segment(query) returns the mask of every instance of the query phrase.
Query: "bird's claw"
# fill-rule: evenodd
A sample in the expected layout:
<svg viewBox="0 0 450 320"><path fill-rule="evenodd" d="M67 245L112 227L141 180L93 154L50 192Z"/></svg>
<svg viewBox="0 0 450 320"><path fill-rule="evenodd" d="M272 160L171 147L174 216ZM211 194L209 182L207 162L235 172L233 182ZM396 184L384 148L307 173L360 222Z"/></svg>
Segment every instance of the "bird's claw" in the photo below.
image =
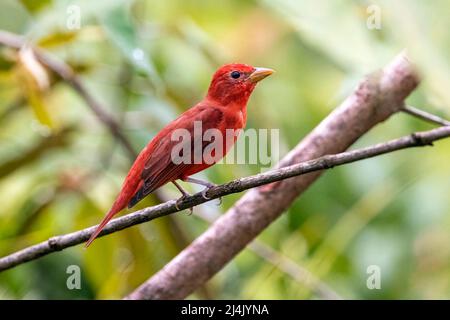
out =
<svg viewBox="0 0 450 320"><path fill-rule="evenodd" d="M207 200L211 200L212 199L205 194L212 188L217 186L217 185L212 183L208 183L201 193L203 198Z"/></svg>
<svg viewBox="0 0 450 320"><path fill-rule="evenodd" d="M206 187L201 193L203 198L206 200L209 200L212 199L205 194L210 190L211 187Z"/></svg>
<svg viewBox="0 0 450 320"><path fill-rule="evenodd" d="M180 207L179 209L179 204L186 198L189 196L187 194L180 197L180 198L176 200L175 206L178 211L181 211ZM190 207L186 209L189 209L189 211L188 215L191 215L193 212L193 207Z"/></svg>
<svg viewBox="0 0 450 320"><path fill-rule="evenodd" d="M208 191L212 188L216 186L217 185L212 184L211 185L206 187L201 193L203 198L206 200L211 200L211 198L206 195ZM220 197L218 198L219 202L218 205L219 207L222 203L222 197Z"/></svg>
<svg viewBox="0 0 450 320"><path fill-rule="evenodd" d="M175 206L178 211L182 210L179 208L179 203L181 199L182 201L182 198L178 199L177 199L175 203Z"/></svg>

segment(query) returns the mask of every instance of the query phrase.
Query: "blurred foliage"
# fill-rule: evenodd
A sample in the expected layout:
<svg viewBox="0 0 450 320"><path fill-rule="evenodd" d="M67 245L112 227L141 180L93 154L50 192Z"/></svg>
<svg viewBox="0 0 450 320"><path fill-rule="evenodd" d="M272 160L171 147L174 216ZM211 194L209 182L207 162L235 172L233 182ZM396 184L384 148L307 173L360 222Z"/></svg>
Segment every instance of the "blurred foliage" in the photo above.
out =
<svg viewBox="0 0 450 320"><path fill-rule="evenodd" d="M450 116L450 43L448 14L450 5L449 1L349 1L264 0L256 1L157 0L111 1L65 0L27 1L3 0L0 5L0 29L19 33L63 59L76 69L95 98L103 102L121 123L127 136L138 151L167 122L202 98L214 70L222 63L238 61L277 69L277 73L258 87L250 101L248 128L280 128L281 150L283 155L346 97L365 74L383 66L405 48L423 76L423 83L407 102L443 116ZM450 298L450 160L450 141L441 141L433 148L403 151L331 170L320 179L279 219L260 235L260 240L307 269L345 298ZM57 234L66 233L98 223L112 202L130 165L126 153L103 126L71 87L57 79L47 70L39 70L34 61L11 49L0 47L0 201L0 252L2 256ZM120 298L160 269L184 247L207 228L207 224L198 218L181 213L113 234L98 240L87 252L78 246L23 265L0 274L0 298L61 299ZM307 288L247 249L191 298L285 299L316 298ZM358 147L432 127L401 114L380 125L356 143ZM217 183L260 172L257 165L216 165L200 175ZM68 265L80 265L82 272L82 290L67 290ZM366 285L367 269L371 264L381 267L381 290L369 290ZM224 199L223 205L207 204L198 209L214 214L222 213L241 196L233 195ZM370 5L380 6L381 29L370 30L366 25ZM75 4L81 11L81 28L69 29L67 22L73 12L67 9ZM162 189L172 197L179 196L171 185ZM144 200L141 207L155 204L155 199Z"/></svg>

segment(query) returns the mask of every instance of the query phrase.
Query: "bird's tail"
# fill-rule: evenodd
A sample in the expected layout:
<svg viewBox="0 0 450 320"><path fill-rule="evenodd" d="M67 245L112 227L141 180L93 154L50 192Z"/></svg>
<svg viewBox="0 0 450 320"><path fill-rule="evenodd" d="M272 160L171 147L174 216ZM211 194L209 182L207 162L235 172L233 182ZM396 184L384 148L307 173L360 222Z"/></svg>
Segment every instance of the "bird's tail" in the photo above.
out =
<svg viewBox="0 0 450 320"><path fill-rule="evenodd" d="M132 183L137 180L132 175L131 178L127 176L120 193L116 199L113 205L107 214L98 226L87 242L86 241L85 248L86 248L94 241L101 232L106 225L112 218L116 214L126 207L132 197L136 192L143 184L143 181L141 180L135 183Z"/></svg>
<svg viewBox="0 0 450 320"><path fill-rule="evenodd" d="M125 207L126 205L127 204L123 205L119 202L115 202L114 204L107 214L101 222L97 227L95 231L88 240L85 245L85 248L89 247L89 246L97 237L101 232L106 225L113 217L115 215Z"/></svg>

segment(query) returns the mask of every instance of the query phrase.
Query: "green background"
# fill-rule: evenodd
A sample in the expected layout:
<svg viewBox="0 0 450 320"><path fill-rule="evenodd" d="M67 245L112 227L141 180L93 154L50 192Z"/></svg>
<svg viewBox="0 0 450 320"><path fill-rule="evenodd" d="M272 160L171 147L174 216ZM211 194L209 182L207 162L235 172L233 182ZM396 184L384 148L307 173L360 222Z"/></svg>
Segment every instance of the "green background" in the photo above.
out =
<svg viewBox="0 0 450 320"><path fill-rule="evenodd" d="M448 1L308 1L304 0L216 1L185 0L149 1L62 1L2 0L0 4L0 28L23 35L63 59L77 70L88 89L120 122L138 152L166 123L203 98L214 70L223 63L238 62L276 69L277 73L261 83L255 91L248 105L248 128L272 128L280 130L280 153L284 155L342 101L365 75L384 66L405 48L423 78L421 85L407 100L410 105L450 118L450 30ZM191 298L242 299L316 299L324 296L305 285L303 272L296 279L279 269L279 260L287 259L320 279L321 285L347 299L450 299L450 141L441 141L432 147L403 151L333 169L322 177L282 216L262 233L258 240L274 250L274 263L270 263L251 250L245 250ZM49 88L41 91L15 51L0 46L0 252L2 256L55 235L71 232L98 223L113 201L130 165L126 152L71 87L52 76ZM178 213L98 239L87 251L80 245L0 273L0 299L104 299L121 298L159 270L209 226L197 216ZM398 114L376 127L356 143L357 148L433 127L404 114ZM202 178L218 183L260 172L258 165L216 165L200 174ZM213 217L225 212L241 195L225 197L222 205L207 204L195 209ZM66 285L69 265L79 265L82 277L80 290L69 290ZM381 271L381 290L367 289L367 267L378 265ZM67 28L71 4L79 7L81 14L81 29L71 30ZM369 29L366 24L374 7L381 15L381 29ZM177 191L169 185L162 189L171 198L179 197ZM154 205L158 201L150 196L139 207Z"/></svg>

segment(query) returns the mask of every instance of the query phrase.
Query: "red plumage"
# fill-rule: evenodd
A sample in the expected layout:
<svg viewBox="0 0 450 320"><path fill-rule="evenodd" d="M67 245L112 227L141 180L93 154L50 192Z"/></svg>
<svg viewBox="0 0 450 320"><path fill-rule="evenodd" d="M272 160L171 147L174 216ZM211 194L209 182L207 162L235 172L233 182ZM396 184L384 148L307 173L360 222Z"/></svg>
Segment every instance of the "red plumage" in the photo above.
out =
<svg viewBox="0 0 450 320"><path fill-rule="evenodd" d="M125 179L120 192L110 210L87 242L86 247L92 243L112 217L127 206L131 207L158 188L169 182L179 179L184 180L190 176L207 168L215 163L204 162L187 164L183 163L177 164L172 160L171 153L175 145L179 143L171 138L176 129L186 129L192 138L192 144L203 138L195 135L194 124L197 120L201 122L202 133L209 129L219 129L224 138L222 142L224 151L220 158L225 155L229 147L225 140L227 129L240 130L246 126L246 108L247 102L257 82L274 72L270 69L258 68L243 64L227 64L217 70L213 77L206 97L199 103L182 114L159 132L139 154ZM207 145L203 142L203 148Z"/></svg>

